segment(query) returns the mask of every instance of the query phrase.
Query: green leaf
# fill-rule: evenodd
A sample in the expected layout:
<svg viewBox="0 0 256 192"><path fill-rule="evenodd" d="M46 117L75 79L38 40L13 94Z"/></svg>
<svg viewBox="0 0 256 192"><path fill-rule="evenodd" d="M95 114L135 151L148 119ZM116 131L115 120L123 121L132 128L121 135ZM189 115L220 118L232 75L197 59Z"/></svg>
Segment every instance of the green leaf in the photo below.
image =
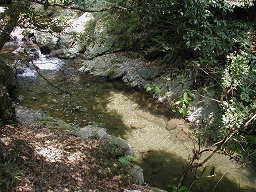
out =
<svg viewBox="0 0 256 192"><path fill-rule="evenodd" d="M181 186L180 191L187 191L189 189L185 186Z"/></svg>
<svg viewBox="0 0 256 192"><path fill-rule="evenodd" d="M64 5L67 6L71 3L68 1L64 1Z"/></svg>
<svg viewBox="0 0 256 192"><path fill-rule="evenodd" d="M186 91L183 95L184 100L187 100L188 95Z"/></svg>
<svg viewBox="0 0 256 192"><path fill-rule="evenodd" d="M50 1L46 0L44 4L44 10L47 10L49 6L49 2Z"/></svg>

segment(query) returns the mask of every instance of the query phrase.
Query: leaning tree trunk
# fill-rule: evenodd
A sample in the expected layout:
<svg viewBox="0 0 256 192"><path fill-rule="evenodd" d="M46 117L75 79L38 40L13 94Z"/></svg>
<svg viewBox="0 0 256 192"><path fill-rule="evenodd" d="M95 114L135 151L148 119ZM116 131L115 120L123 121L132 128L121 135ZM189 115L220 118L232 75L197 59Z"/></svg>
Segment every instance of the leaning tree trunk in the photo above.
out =
<svg viewBox="0 0 256 192"><path fill-rule="evenodd" d="M2 49L5 43L9 40L10 36L10 34L15 26L17 26L18 21L21 11L24 10L25 6L24 3L12 3L12 4L5 7L7 8L0 16L0 18L2 22L0 24L0 50Z"/></svg>

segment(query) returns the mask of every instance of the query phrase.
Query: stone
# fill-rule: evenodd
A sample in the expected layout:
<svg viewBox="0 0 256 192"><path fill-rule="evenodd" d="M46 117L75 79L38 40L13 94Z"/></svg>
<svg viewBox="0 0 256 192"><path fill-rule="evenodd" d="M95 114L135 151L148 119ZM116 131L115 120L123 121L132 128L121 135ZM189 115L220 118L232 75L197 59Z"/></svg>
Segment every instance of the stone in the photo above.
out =
<svg viewBox="0 0 256 192"><path fill-rule="evenodd" d="M194 100L192 101L188 107L188 113L187 118L189 122L194 123L200 123L198 122L202 119L207 119L208 121L208 123L213 123L213 122L218 115L220 109L218 103L210 98L212 94L212 98L214 98L215 93L214 92L209 90L208 93L209 93L209 97L207 98L203 98L203 100L199 94L196 94L196 96Z"/></svg>
<svg viewBox="0 0 256 192"><path fill-rule="evenodd" d="M118 137L113 136L109 135L104 135L103 140L110 144L114 145L119 148L125 153L123 154L118 154L121 156L130 155L134 156L135 154L134 150L133 150L125 140Z"/></svg>
<svg viewBox="0 0 256 192"><path fill-rule="evenodd" d="M81 72L89 72L90 74L105 77L109 77L107 78L114 79L121 78L126 72L124 68L120 68L120 63L124 62L123 61L118 59L118 56L117 56L113 54L108 54L110 55L99 56L92 60L87 60L83 62L83 67L82 67L78 70ZM117 60L119 61L117 62L116 62Z"/></svg>
<svg viewBox="0 0 256 192"><path fill-rule="evenodd" d="M37 45L41 48L40 49L43 54L49 54L54 48L55 50L58 40L58 38L56 34L52 33L52 34L48 32L36 31L35 29L34 34Z"/></svg>
<svg viewBox="0 0 256 192"><path fill-rule="evenodd" d="M78 130L76 134L80 137L86 139L92 137L96 137L101 139L102 138L107 135L107 130L105 128L90 126L92 125L89 125L85 127Z"/></svg>
<svg viewBox="0 0 256 192"><path fill-rule="evenodd" d="M138 73L143 79L148 80L152 80L157 77L161 75L160 74L164 71L165 67L152 67L154 68L146 69L142 69L138 71Z"/></svg>
<svg viewBox="0 0 256 192"><path fill-rule="evenodd" d="M134 183L139 185L143 185L145 183L144 179L143 170L140 166L136 165L135 165L129 170L129 174L132 176L133 180Z"/></svg>

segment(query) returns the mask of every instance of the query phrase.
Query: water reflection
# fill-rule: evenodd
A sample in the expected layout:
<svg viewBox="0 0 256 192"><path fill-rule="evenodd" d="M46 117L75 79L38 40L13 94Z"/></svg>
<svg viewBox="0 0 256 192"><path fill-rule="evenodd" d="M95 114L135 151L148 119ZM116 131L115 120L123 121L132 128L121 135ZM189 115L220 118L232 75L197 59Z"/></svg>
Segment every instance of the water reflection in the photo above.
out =
<svg viewBox="0 0 256 192"><path fill-rule="evenodd" d="M98 78L85 74L78 74L77 66L76 63L69 62L68 64L64 64L60 70L56 71L43 70L39 72L50 81L55 86L59 88L57 89L49 84L41 77L36 78L22 77L20 79L20 87L19 94L25 98L21 101L23 105L33 109L46 111L51 116L62 119L71 124L82 127L91 124L96 124L99 126L106 127L109 133L122 137L130 128L124 125L119 114L113 112L111 113L107 112L106 107L110 91L114 89L113 84L102 78Z"/></svg>
<svg viewBox="0 0 256 192"><path fill-rule="evenodd" d="M20 88L19 95L22 96L21 103L25 106L33 109L45 111L55 118L62 119L70 124L77 125L81 127L92 124L107 128L110 134L124 138L127 132L133 131L132 128L124 124L122 115L113 110L109 111L106 107L113 92L124 92L127 96L138 104L138 109L142 109L156 115L172 116L173 114L168 113L168 109L160 107L148 96L139 93L133 89L126 87L119 81L110 82L103 78L94 77L87 74L79 74L78 70L79 66L74 60L63 64L59 70L52 71L48 70L40 70L40 73L50 81L53 85L59 87L57 89L49 84L41 76L33 77L20 77ZM179 177L181 173L185 161L176 155L163 151L151 151L145 152L140 163L141 166L144 170L145 180L151 185L171 191L167 186L172 178ZM217 177L207 177L209 174L195 182L192 174L189 175L185 185L190 187L192 183L191 191L199 192L214 191L223 192L231 191L233 192L244 191L224 177L220 174L216 173Z"/></svg>

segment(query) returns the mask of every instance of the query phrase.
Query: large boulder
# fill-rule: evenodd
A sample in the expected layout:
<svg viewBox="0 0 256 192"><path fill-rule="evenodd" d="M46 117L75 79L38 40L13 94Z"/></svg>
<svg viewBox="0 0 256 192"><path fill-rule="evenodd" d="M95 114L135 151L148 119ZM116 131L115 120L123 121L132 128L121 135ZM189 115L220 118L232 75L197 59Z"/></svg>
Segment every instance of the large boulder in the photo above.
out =
<svg viewBox="0 0 256 192"><path fill-rule="evenodd" d="M112 79L121 78L125 73L125 69L121 67L123 62L125 62L124 58L118 56L114 54L107 54L109 55L104 55L96 58L92 60L87 60L83 62L83 66L84 67L80 68L80 72L84 72L89 73L94 75L99 76L107 77Z"/></svg>
<svg viewBox="0 0 256 192"><path fill-rule="evenodd" d="M63 58L74 58L78 56L80 52L84 52L85 48L84 41L83 43L83 38L87 36L85 30L87 25L89 25L90 21L94 19L93 15L90 13L84 13L81 15L77 14L76 17L74 17L68 21L68 27L67 27L60 33L58 41L56 47L57 50L55 50L50 54Z"/></svg>
<svg viewBox="0 0 256 192"><path fill-rule="evenodd" d="M214 90L208 90L208 97L203 97L197 93L194 99L190 104L188 107L188 111L187 118L189 122L194 123L201 123L199 122L203 119L207 120L208 123L213 123L218 117L220 109L218 104L217 101L213 100L212 97L213 99L215 94L216 95Z"/></svg>
<svg viewBox="0 0 256 192"><path fill-rule="evenodd" d="M93 58L100 55L127 50L131 50L135 48L135 44L142 38L133 30L137 28L135 27L138 23L136 18L130 14L128 18L126 13L122 13L117 13L109 14L107 15L103 14L95 19L93 22L89 23L90 24L87 28L86 45L85 55L90 58Z"/></svg>
<svg viewBox="0 0 256 192"><path fill-rule="evenodd" d="M34 32L35 40L40 49L43 54L48 54L53 50L55 49L58 41L58 37L57 34L48 32L39 31L35 30Z"/></svg>
<svg viewBox="0 0 256 192"><path fill-rule="evenodd" d="M107 130L105 128L97 127L89 125L85 127L79 129L76 134L80 137L84 139L88 139L89 138L94 137L102 139L103 137L107 135Z"/></svg>
<svg viewBox="0 0 256 192"><path fill-rule="evenodd" d="M85 72L94 75L106 77L111 79L115 79L122 78L123 81L127 84L133 87L146 87L147 84L147 80L143 79L143 77L137 73L142 68L143 68L146 63L141 59L136 57L132 52L128 52L126 53L116 53L108 54L101 56L95 58L91 60L87 60L83 62L83 66L80 68L80 72Z"/></svg>
<svg viewBox="0 0 256 192"><path fill-rule="evenodd" d="M95 26L93 30L94 30L92 39L94 39L93 43L89 43L91 44L87 45L85 55L87 55L89 57L93 57L104 54L105 53L110 52L111 48L112 50L114 45L115 39L115 37L108 33L108 26L105 24L109 23L103 18L97 21Z"/></svg>

